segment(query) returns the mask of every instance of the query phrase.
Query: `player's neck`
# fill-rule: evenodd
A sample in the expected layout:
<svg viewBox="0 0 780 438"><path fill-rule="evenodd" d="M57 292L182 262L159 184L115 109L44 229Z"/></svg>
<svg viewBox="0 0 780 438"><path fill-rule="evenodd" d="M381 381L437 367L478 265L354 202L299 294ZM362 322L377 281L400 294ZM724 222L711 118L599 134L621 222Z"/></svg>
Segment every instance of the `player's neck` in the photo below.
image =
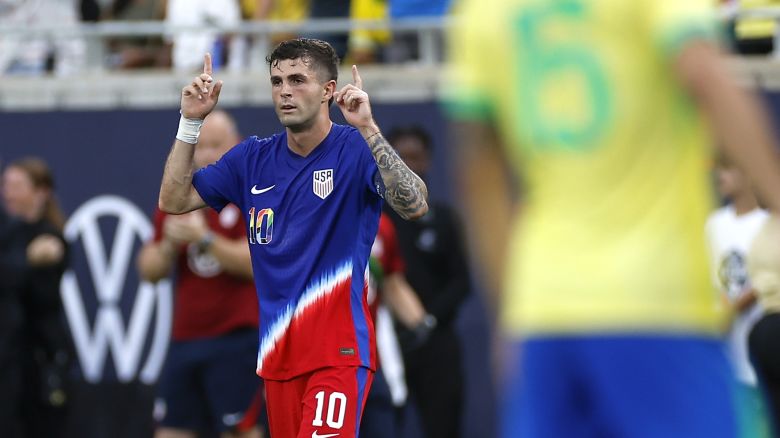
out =
<svg viewBox="0 0 780 438"><path fill-rule="evenodd" d="M295 130L287 127L287 139L288 148L294 153L303 157L308 156L328 135L332 127L332 123L329 117L319 117L312 126L302 130Z"/></svg>
<svg viewBox="0 0 780 438"><path fill-rule="evenodd" d="M737 216L740 216L751 212L759 207L758 201L755 196L751 193L743 193L733 197L732 201L732 205Z"/></svg>

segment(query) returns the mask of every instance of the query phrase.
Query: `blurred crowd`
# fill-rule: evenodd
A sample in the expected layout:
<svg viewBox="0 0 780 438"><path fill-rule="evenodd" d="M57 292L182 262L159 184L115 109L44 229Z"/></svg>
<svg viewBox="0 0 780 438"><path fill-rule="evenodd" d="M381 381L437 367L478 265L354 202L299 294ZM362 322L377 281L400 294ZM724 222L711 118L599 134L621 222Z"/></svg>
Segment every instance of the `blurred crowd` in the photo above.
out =
<svg viewBox="0 0 780 438"><path fill-rule="evenodd" d="M21 27L56 27L63 30L86 23L102 22L161 21L174 27L235 26L245 21L262 22L280 21L291 22L313 19L397 20L413 17L442 17L448 13L452 0L146 0L0 0L0 26ZM111 69L166 68L189 71L199 67L204 52L212 52L216 69L224 68L239 70L250 65L249 55L258 37L242 35L221 35L207 30L146 37L110 37L105 42L103 65ZM60 75L73 74L83 69L87 60L87 40L73 35L37 35L32 38L21 33L8 33L0 37L0 74L38 75L50 72ZM330 42L344 61L357 63L414 61L419 56L416 34L365 29L342 33L319 33L304 31L299 35L280 33L271 35L270 44L296 36L316 37Z"/></svg>
<svg viewBox="0 0 780 438"><path fill-rule="evenodd" d="M399 20L409 18L433 18L446 16L456 1L450 0L102 0L0 0L0 26L74 27L83 22L104 22L161 21L174 26L235 26L243 22L300 21L311 19ZM171 68L190 71L198 68L203 51L214 53L215 67L239 70L258 63L250 57L254 44L262 38L243 35L228 35L199 31L156 36L128 37L113 37L106 39L102 62L108 69ZM52 72L59 75L73 74L83 69L87 60L87 41L74 35L64 37L38 36L33 38L11 33L0 37L0 74L36 75ZM348 33L273 34L268 42L273 43L295 36L310 36L328 40L345 62L362 64L376 62L398 63L420 59L418 37L415 32L393 32L387 29L354 29ZM778 20L770 18L737 17L736 11L780 5L779 0L721 0L720 10L729 44L736 53L748 55L763 55L773 53Z"/></svg>
<svg viewBox="0 0 780 438"><path fill-rule="evenodd" d="M300 21L311 19L399 20L409 18L433 18L446 16L456 1L449 0L115 0L0 0L0 26L37 26L67 29L83 22L102 22L162 21L173 26L235 26L243 22ZM211 32L200 31L154 36L106 38L101 64L110 69L171 68L190 71L198 68L203 52L214 53L215 67L239 70L258 63L250 57L254 44L262 38L243 35L221 35ZM73 74L83 69L87 61L87 41L74 35L31 37L9 33L0 37L0 74L37 75L52 72L59 75ZM340 57L347 63L404 62L419 59L418 35L414 32L393 32L387 29L354 29L348 33L273 34L268 42L273 43L295 36L310 36L328 40L337 50ZM778 20L770 18L737 17L736 11L780 5L779 0L721 0L720 8L729 44L737 54L760 55L773 53Z"/></svg>

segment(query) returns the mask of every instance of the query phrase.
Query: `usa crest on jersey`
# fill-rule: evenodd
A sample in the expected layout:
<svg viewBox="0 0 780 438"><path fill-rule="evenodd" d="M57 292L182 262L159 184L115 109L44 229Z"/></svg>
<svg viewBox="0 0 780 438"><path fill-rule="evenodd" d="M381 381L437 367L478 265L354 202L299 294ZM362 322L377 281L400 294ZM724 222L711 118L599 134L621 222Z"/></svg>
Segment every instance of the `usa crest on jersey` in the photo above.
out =
<svg viewBox="0 0 780 438"><path fill-rule="evenodd" d="M333 181L333 169L326 169L324 170L317 170L313 172L313 191L316 195L322 199L324 199L332 192L334 184Z"/></svg>

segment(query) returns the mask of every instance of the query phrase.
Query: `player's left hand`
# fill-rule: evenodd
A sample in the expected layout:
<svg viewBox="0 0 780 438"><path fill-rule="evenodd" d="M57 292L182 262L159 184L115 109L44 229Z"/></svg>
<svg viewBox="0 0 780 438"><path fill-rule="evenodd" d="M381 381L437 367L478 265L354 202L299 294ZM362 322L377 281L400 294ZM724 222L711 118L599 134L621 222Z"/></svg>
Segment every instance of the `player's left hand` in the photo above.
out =
<svg viewBox="0 0 780 438"><path fill-rule="evenodd" d="M348 84L334 94L335 101L341 110L347 122L351 125L357 128L372 126L373 120L368 94L362 89L363 84L356 65L352 65L353 84Z"/></svg>

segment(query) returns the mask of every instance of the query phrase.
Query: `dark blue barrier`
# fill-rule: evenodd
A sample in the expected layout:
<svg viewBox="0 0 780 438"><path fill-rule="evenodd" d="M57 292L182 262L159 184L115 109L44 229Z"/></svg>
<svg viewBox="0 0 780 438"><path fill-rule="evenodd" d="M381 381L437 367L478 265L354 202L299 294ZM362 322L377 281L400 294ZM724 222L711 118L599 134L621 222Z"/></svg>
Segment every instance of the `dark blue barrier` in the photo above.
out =
<svg viewBox="0 0 780 438"><path fill-rule="evenodd" d="M167 348L172 304L170 283L162 282L155 286L139 282L134 263L139 246L151 233L150 217L155 207L164 163L178 125L178 109L161 110L81 111L20 113L0 113L0 162L5 163L27 155L41 156L51 165L57 185L56 193L69 218L66 235L73 244L72 268L63 279L62 296L78 355L77 379L80 383L73 394L71 436L82 438L136 438L149 436L152 426L153 389ZM489 437L494 435L494 405L487 325L480 300L476 294L464 306L459 324L463 336L466 359L466 384L464 437ZM420 123L428 128L434 142L435 162L429 185L431 198L449 201L455 192L447 175L448 155L445 121L436 103L415 104L375 105L375 117L385 132L396 126ZM257 108L229 108L244 135L266 136L282 129L271 107ZM343 119L336 109L333 119L342 124Z"/></svg>

